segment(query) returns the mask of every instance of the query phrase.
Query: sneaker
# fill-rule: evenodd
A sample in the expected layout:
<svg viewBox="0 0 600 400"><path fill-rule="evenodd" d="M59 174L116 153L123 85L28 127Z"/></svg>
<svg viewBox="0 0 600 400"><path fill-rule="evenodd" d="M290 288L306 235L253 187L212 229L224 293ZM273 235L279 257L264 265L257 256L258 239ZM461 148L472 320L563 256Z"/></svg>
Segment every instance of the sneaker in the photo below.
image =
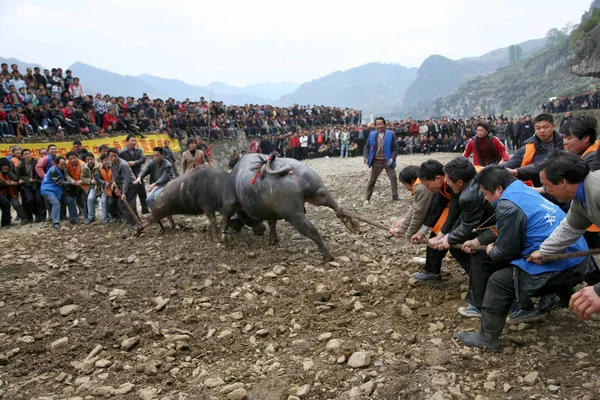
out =
<svg viewBox="0 0 600 400"><path fill-rule="evenodd" d="M86 219L85 218L84 224L87 225L91 224L93 221L94 220Z"/></svg>
<svg viewBox="0 0 600 400"><path fill-rule="evenodd" d="M422 257L413 257L412 260L412 262L417 263L415 264L425 265L426 261L426 258Z"/></svg>
<svg viewBox="0 0 600 400"><path fill-rule="evenodd" d="M412 275L413 278L420 281L427 282L441 282L441 274L436 274L424 271L418 273L416 273Z"/></svg>
<svg viewBox="0 0 600 400"><path fill-rule="evenodd" d="M53 223L52 226L53 229L57 230L61 230L61 227L59 223Z"/></svg>
<svg viewBox="0 0 600 400"><path fill-rule="evenodd" d="M392 201L400 201L404 199L400 196L396 195L394 196L392 196Z"/></svg>
<svg viewBox="0 0 600 400"><path fill-rule="evenodd" d="M540 310L534 307L530 309L518 309L513 312L507 319L507 323L512 324L516 324L536 321L540 319L541 315Z"/></svg>
<svg viewBox="0 0 600 400"><path fill-rule="evenodd" d="M69 219L69 223L73 225L76 225L77 224L77 220L75 219L76 220L71 219L70 221Z"/></svg>
<svg viewBox="0 0 600 400"><path fill-rule="evenodd" d="M130 229L136 229L137 227L137 225L135 224L129 224L126 226Z"/></svg>
<svg viewBox="0 0 600 400"><path fill-rule="evenodd" d="M469 304L467 307L459 307L458 309L458 313L463 316L469 318L481 318L481 309L479 309L479 308Z"/></svg>

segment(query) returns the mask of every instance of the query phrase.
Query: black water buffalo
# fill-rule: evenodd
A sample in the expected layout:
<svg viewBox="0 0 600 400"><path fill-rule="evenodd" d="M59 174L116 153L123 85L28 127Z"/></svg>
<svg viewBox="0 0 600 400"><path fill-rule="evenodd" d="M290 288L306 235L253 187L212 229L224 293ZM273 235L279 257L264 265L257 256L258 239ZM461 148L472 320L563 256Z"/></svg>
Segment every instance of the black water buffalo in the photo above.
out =
<svg viewBox="0 0 600 400"><path fill-rule="evenodd" d="M268 156L260 154L249 154L242 157L229 175L223 197L223 242L230 242L231 238L228 231L230 217L238 210L242 210L255 220L268 221L270 230L269 237L269 243L273 244L278 242L276 230L276 221L282 219L287 221L301 233L315 242L326 260L333 259L316 228L306 217L304 204L307 202L317 206L326 206L336 211L336 215L345 223L347 228L351 230L359 230L359 224L355 221L340 214L341 209L329 193L317 173L304 164L293 159L283 158L278 158L274 155Z"/></svg>
<svg viewBox="0 0 600 400"><path fill-rule="evenodd" d="M181 214L196 215L206 214L210 224L208 231L209 240L219 239L219 232L215 212L221 213L223 202L223 194L229 174L225 171L219 168L211 166L199 166L168 183L156 200L154 206L142 227L143 229L156 221L161 227L161 233L165 231L161 222L162 218L169 218L173 226L175 224L170 216ZM233 216L235 227L241 229L244 223L252 227L254 233L258 235L264 233L265 229L263 222L249 220L242 212L237 215Z"/></svg>

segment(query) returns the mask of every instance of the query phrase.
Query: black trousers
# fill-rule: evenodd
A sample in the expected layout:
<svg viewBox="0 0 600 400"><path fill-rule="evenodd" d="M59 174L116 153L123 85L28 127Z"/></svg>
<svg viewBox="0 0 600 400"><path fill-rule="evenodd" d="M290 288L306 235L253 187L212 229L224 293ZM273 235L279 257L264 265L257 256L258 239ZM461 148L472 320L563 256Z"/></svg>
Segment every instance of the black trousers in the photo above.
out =
<svg viewBox="0 0 600 400"><path fill-rule="evenodd" d="M0 226L4 227L5 226L9 226L11 222L11 204L10 202L7 198L0 194L0 210L2 215L1 218Z"/></svg>
<svg viewBox="0 0 600 400"><path fill-rule="evenodd" d="M423 271L436 274L440 274L443 260L449 250L439 250L427 247L426 252L426 262L424 266ZM455 259L468 275L469 274L471 261L469 255L458 249L450 249L450 252ZM430 236L430 239L436 236L436 234L432 232Z"/></svg>
<svg viewBox="0 0 600 400"><path fill-rule="evenodd" d="M556 294L564 301L568 302L573 292L573 287L582 282L586 273L588 259L580 264L567 270L531 275L514 265L501 269L493 273L488 281L483 303L483 311L498 316L506 316L509 312L514 301L519 303L524 299L529 299L533 297L539 297L548 294Z"/></svg>
<svg viewBox="0 0 600 400"><path fill-rule="evenodd" d="M129 186L126 195L126 200L129 205L137 216L137 208L136 199L139 194L139 189L144 185L133 185L133 184ZM121 214L127 222L130 227L137 225L134 218L128 209L124 201L119 198L118 203L118 207Z"/></svg>
<svg viewBox="0 0 600 400"><path fill-rule="evenodd" d="M495 262L489 257L485 251L478 251L470 255L469 286L465 301L470 304L479 308L482 308L488 282L491 276L500 269L503 269L508 265Z"/></svg>
<svg viewBox="0 0 600 400"><path fill-rule="evenodd" d="M45 219L46 213L45 202L43 196L41 195L39 187L31 186L24 186L21 192L22 199L24 208L29 220L32 220L35 215L37 220L41 220Z"/></svg>
<svg viewBox="0 0 600 400"><path fill-rule="evenodd" d="M592 266L589 271L586 275L585 279L586 283L592 286L600 282L600 269L597 264L594 258L591 257ZM600 233L594 232L585 232L584 236L589 248L592 249L600 248Z"/></svg>
<svg viewBox="0 0 600 400"><path fill-rule="evenodd" d="M136 193L138 194L143 214L147 214L150 212L147 203L147 194L146 189L144 184L134 185L139 187L136 189Z"/></svg>

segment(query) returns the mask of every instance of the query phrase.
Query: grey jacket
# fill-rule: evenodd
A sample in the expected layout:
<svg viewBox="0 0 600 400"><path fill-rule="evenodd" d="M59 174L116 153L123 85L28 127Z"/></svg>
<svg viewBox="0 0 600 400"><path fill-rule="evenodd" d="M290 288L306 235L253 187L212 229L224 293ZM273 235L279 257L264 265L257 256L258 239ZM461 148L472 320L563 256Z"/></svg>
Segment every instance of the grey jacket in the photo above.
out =
<svg viewBox="0 0 600 400"><path fill-rule="evenodd" d="M541 254L550 254L561 253L568 247L577 241L586 231L593 224L600 226L600 171L595 171L588 174L584 181L585 204L580 200L572 200L570 206L567 216L544 242L540 247ZM600 282L594 286L594 289L600 297Z"/></svg>
<svg viewBox="0 0 600 400"><path fill-rule="evenodd" d="M158 186L163 186L175 178L172 164L168 160L164 159L159 163L154 160L149 161L139 175L139 179L142 180L147 176L150 175L149 182L150 184L154 184Z"/></svg>
<svg viewBox="0 0 600 400"><path fill-rule="evenodd" d="M113 180L116 185L122 190L122 194L126 195L129 188L132 185L136 178L132 172L132 170L129 166L126 161L121 158L118 158L116 163L111 164L113 172Z"/></svg>
<svg viewBox="0 0 600 400"><path fill-rule="evenodd" d="M414 200L402 222L399 231L404 233L406 239L410 239L410 237L417 233L424 223L427 216L434 197L434 193L430 191L422 184L417 184L414 188Z"/></svg>

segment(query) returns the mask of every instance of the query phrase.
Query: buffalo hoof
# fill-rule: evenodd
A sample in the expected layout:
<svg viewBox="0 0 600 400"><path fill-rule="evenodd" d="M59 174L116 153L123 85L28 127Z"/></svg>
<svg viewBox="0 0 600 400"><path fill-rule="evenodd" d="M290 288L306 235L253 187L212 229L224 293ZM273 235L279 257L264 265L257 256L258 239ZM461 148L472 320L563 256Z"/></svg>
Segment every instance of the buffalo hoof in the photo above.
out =
<svg viewBox="0 0 600 400"><path fill-rule="evenodd" d="M228 245L232 244L233 240L232 236L228 233L222 233L221 236L221 242L226 245Z"/></svg>
<svg viewBox="0 0 600 400"><path fill-rule="evenodd" d="M277 245L279 242L279 238L277 237L274 238L270 237L269 236L268 243L270 245Z"/></svg>
<svg viewBox="0 0 600 400"><path fill-rule="evenodd" d="M351 232L356 233L360 232L360 225L357 221L353 220L349 220L344 223L347 229Z"/></svg>
<svg viewBox="0 0 600 400"><path fill-rule="evenodd" d="M162 227L161 229L160 227L159 234L160 235L164 235L166 231L164 227Z"/></svg>
<svg viewBox="0 0 600 400"><path fill-rule="evenodd" d="M335 259L331 253L328 252L323 255L323 259L325 262L329 262L334 260Z"/></svg>

